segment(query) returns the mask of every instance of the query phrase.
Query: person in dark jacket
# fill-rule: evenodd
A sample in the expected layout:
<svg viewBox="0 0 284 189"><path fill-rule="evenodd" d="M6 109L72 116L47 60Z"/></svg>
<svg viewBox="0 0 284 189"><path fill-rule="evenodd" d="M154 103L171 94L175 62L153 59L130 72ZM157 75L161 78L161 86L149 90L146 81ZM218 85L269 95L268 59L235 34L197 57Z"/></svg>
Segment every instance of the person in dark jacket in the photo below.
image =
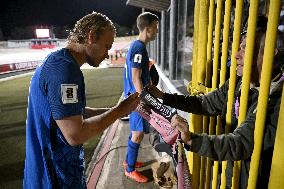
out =
<svg viewBox="0 0 284 189"><path fill-rule="evenodd" d="M203 133L199 134L188 131L188 125L187 121L179 116L172 117L172 126L178 128L182 134L182 138L185 143L185 148L202 156L205 156L217 161L223 161L228 160L226 173L227 181L227 187L231 187L232 183L231 181L233 166L233 161L242 160L241 174L240 179L240 188L246 188L248 181L249 166L254 145L254 131L259 90L259 86L261 71L263 60L265 36L265 30L259 28L256 35L254 57L254 61L252 67L250 94L248 100L248 106L246 119L241 123L240 127L237 127L238 119L238 103L240 95L240 91L242 82L241 78L243 69L244 55L246 43L245 37L240 46L240 50L235 56L237 63L237 84L235 90L234 102L237 102L233 105L231 133L219 135L210 135ZM279 68L283 67L283 52L276 48L275 52L274 65L267 112L266 122L263 141L263 150L260 164L261 164L259 175L262 179L258 179L258 185L262 188L267 188L271 163L272 155L277 124L283 84L283 74ZM162 99L164 104L181 110L200 115L215 116L220 115L224 118L226 114L226 108L228 97L229 80L223 86L203 96L191 96L175 95L162 92L154 86L148 86L149 91L155 96Z"/></svg>

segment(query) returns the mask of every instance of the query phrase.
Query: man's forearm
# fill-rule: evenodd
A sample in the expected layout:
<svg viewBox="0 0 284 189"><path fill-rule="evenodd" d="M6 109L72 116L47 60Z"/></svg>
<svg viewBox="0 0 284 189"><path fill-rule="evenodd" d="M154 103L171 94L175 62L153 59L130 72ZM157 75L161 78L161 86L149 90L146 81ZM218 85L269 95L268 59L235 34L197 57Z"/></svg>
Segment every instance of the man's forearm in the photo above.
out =
<svg viewBox="0 0 284 189"><path fill-rule="evenodd" d="M84 119L85 119L95 116L99 115L111 109L109 108L94 108L86 107L85 110L84 115Z"/></svg>
<svg viewBox="0 0 284 189"><path fill-rule="evenodd" d="M135 109L140 101L137 93L132 94L126 99L120 102L115 106L107 111L99 115L84 119L82 114L66 117L62 119L56 121L57 124L64 136L67 141L70 145L74 146L82 144L86 141L92 137L96 136L97 134L101 132L113 123L117 119L129 113ZM93 112L88 107L87 111ZM100 110L103 111L105 110Z"/></svg>
<svg viewBox="0 0 284 189"><path fill-rule="evenodd" d="M108 127L117 119L122 116L121 114L115 106L114 108L112 108L99 115L94 116L83 120L83 125L81 135L82 139L82 143L83 143L88 140L88 139L97 135L102 132Z"/></svg>
<svg viewBox="0 0 284 189"><path fill-rule="evenodd" d="M133 83L136 90L137 93L138 91L139 95L143 89L143 87L142 82L140 78L135 78L134 80L133 78Z"/></svg>
<svg viewBox="0 0 284 189"><path fill-rule="evenodd" d="M56 122L68 143L73 146L81 145L89 139L99 134L100 133L113 123L116 119L120 117L122 113L116 108L118 107L115 107L99 115L84 119L82 115L71 116L61 120L56 120Z"/></svg>

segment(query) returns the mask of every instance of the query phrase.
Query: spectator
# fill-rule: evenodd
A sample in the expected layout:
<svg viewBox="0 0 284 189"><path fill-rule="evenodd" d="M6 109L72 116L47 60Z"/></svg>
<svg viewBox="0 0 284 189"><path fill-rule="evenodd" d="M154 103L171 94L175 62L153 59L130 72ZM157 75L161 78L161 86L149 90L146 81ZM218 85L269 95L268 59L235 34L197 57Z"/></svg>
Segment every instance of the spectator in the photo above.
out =
<svg viewBox="0 0 284 189"><path fill-rule="evenodd" d="M265 38L266 24L264 28L257 28L255 44L254 59L252 67L250 94L248 100L248 106L246 119L241 123L240 127L237 127L238 121L238 105L242 81L240 77L237 78L237 84L235 90L235 103L232 114L232 131L226 135L213 135L192 133L187 130L187 122L182 118L176 115L172 120L172 126L176 127L180 130L187 149L200 155L205 156L217 161L221 161L228 160L226 173L227 181L227 187L231 187L231 182L233 166L233 161L242 160L241 174L240 179L240 188L247 188L250 159L253 151L254 143L254 131L256 115L259 83L262 69ZM270 170L272 155L277 124L283 84L283 72L282 74L283 66L284 54L281 50L276 48L274 60L274 67L273 71L267 112L266 123L263 140L263 144L259 176L257 188L267 188ZM149 86L149 89L154 96L163 99L164 104L174 107L181 110L196 114L202 115L215 116L220 115L225 119L229 82L227 81L223 86L203 96L191 96L175 95L164 93L153 86ZM240 46L240 50L235 56L237 63L237 75L242 76L244 60L244 55L246 43L245 37Z"/></svg>

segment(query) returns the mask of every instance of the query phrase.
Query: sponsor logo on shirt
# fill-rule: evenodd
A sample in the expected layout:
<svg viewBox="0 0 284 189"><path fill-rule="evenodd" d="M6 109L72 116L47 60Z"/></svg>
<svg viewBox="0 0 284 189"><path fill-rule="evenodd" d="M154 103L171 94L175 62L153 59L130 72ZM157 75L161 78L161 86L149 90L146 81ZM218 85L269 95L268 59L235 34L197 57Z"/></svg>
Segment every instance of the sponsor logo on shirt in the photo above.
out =
<svg viewBox="0 0 284 189"><path fill-rule="evenodd" d="M62 100L63 104L73 103L77 103L78 101L77 91L78 89L78 85L74 84L61 84L61 92Z"/></svg>
<svg viewBox="0 0 284 189"><path fill-rule="evenodd" d="M134 57L134 62L141 63L142 61L142 55L140 54L135 54Z"/></svg>

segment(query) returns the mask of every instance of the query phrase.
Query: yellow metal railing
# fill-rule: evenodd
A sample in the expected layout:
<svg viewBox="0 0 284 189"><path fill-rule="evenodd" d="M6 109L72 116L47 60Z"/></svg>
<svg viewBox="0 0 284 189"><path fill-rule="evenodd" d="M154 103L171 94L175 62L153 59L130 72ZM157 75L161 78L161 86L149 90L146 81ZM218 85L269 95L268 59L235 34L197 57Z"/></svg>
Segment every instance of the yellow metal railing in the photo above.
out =
<svg viewBox="0 0 284 189"><path fill-rule="evenodd" d="M204 85L205 81L206 63L207 36L207 35L206 31L208 30L208 10L209 0L200 0L199 5L199 22L198 27L199 27L198 31L205 31L202 35L198 35L198 48L197 67L198 72L196 74L195 78L196 80L192 82L195 82L200 83ZM200 180L200 175L201 161L200 156L196 155L198 154L193 154L193 169L192 173L193 181L193 188L199 188ZM191 119L193 120L193 125L192 125L195 132L200 133L202 132L202 124L203 126L202 116L195 115L191 115Z"/></svg>
<svg viewBox="0 0 284 189"><path fill-rule="evenodd" d="M225 85L226 77L226 73L228 58L229 37L230 31L230 26L231 12L231 8L232 4L231 0L226 0L225 5L224 27L223 34L222 53L221 62L220 85L219 83L220 88L224 83ZM225 173L227 165L227 162L225 161L223 162L222 162L221 187L225 189L226 187L226 178ZM226 123L226 133L229 131L227 127L229 126L227 122ZM227 111L230 112L230 110Z"/></svg>
<svg viewBox="0 0 284 189"><path fill-rule="evenodd" d="M195 24L194 31L193 49L192 64L192 81L196 81L197 65L198 49L198 39L199 27L196 26L199 26L199 15L200 5L200 1L196 1L195 3L194 14L194 26Z"/></svg>
<svg viewBox="0 0 284 189"><path fill-rule="evenodd" d="M198 70L197 75L197 82L204 84L205 83L205 79L206 73L205 75L206 67L206 63L207 57L206 59L207 51L207 37L208 37L206 32L208 29L208 5L209 0L200 0L199 22L199 31L204 31L203 35L200 35L198 38L198 53L197 66Z"/></svg>
<svg viewBox="0 0 284 189"><path fill-rule="evenodd" d="M194 44L193 55L192 74L192 82L196 82L197 80L197 69L198 55L199 47L198 49L199 34L198 36L199 30L199 23L200 5L200 1L195 1L194 16L194 26L195 24L194 31ZM191 152L189 152L189 167L191 171L192 175L192 184L193 188L198 188L199 182L199 167L200 162L198 162L198 158L196 154L194 154ZM200 122L200 119L198 120L195 118L193 114L190 114L190 123L191 125L190 130L193 132L197 132L195 127L197 127L195 125L199 124L198 121Z"/></svg>
<svg viewBox="0 0 284 189"><path fill-rule="evenodd" d="M280 11L281 0L274 0L270 2L268 22L265 43L264 55L263 60L262 70L266 73L261 75L259 94L255 125L254 138L255 143L250 165L249 177L248 184L248 189L252 189L256 188L257 179L258 175L258 170L260 159L262 147L263 137L265 125L266 114L271 78L271 72L272 72L275 49L277 37L277 31L279 19Z"/></svg>
<svg viewBox="0 0 284 189"><path fill-rule="evenodd" d="M227 65L229 45L231 13L234 12L234 22L231 58L229 86L226 117L226 122L225 133L232 132L231 128L232 120L232 112L236 83L236 72L237 64L235 56L239 49L243 7L243 0L236 0L232 10L232 0L200 0L195 2L194 25L194 40L192 74L192 81L190 87L192 94L204 94L224 84L226 80ZM258 173L258 169L262 147L263 134L265 123L267 103L268 99L276 38L277 29L281 5L281 0L274 0L269 2L267 0L266 5L269 5L269 15L267 31L269 38L266 38L265 44L263 69L265 72L261 78L260 85L260 91L256 118L254 139L255 143L250 169L248 184L248 188L252 189L256 188ZM255 35L259 4L259 0L250 1L246 45L242 81L238 127L245 120L248 106L247 101L249 93L255 42ZM227 161L222 162L222 166L221 181L218 187L219 162L215 161L212 170L212 161L208 158L200 157L195 154L190 153L190 169L192 170L193 186L194 189L199 188L220 188L225 189L227 185L226 180L226 173ZM284 108L284 101L281 106L278 128L269 184L269 188L284 188L284 179L279 179L278 172L281 167L280 178L284 177L284 154L281 148L284 144L284 132L283 128L279 129L280 126L284 125ZM220 134L221 117L203 117L191 114L191 131L199 133ZM232 181L232 188L239 188L239 179L241 162L237 161L234 166ZM221 64L219 63L221 34L222 38ZM220 74L217 70L221 67ZM225 6L223 12L223 4ZM223 20L223 28L221 27ZM214 48L212 48L214 40ZM215 22L215 27L212 26ZM282 100L284 99L282 94Z"/></svg>
<svg viewBox="0 0 284 189"><path fill-rule="evenodd" d="M269 189L280 188L284 188L284 155L283 151L284 141L284 126L283 128L284 122L284 89L282 92L281 106L279 114L277 130L276 134L275 143L272 161L270 175L269 183L268 187Z"/></svg>
<svg viewBox="0 0 284 189"><path fill-rule="evenodd" d="M218 85L218 70L219 60L220 44L221 28L222 16L223 0L217 0L216 15L215 35L214 47L213 66L212 85L212 90L216 89ZM212 186L213 189L217 188L217 180L218 175L219 163L218 161L214 161L213 171ZM217 119L216 132L216 134L219 134L221 121L220 120L219 116ZM212 122L215 123L215 118L211 117L210 120L210 128L212 128L213 127ZM213 134L212 132L208 134Z"/></svg>
<svg viewBox="0 0 284 189"><path fill-rule="evenodd" d="M233 39L232 50L231 59L230 74L229 83L228 100L227 105L226 122L225 133L227 133L230 131L232 120L232 111L236 81L236 69L237 65L235 57L235 55L238 51L240 42L241 24L242 19L243 1L241 0L237 0L236 3L235 13L234 26ZM223 161L225 162L222 162L221 185L220 187L221 189L225 189L226 187L226 175L227 161Z"/></svg>
<svg viewBox="0 0 284 189"><path fill-rule="evenodd" d="M226 79L226 73L228 58L229 39L230 29L231 11L231 9L232 4L231 0L226 0L225 3L225 12L224 19L223 38L222 49L221 64L220 81L219 86L221 86L225 83Z"/></svg>
<svg viewBox="0 0 284 189"><path fill-rule="evenodd" d="M257 21L258 9L259 0L253 0L255 1L250 1L249 16L248 23L248 27L246 41L246 46L244 60L243 72L242 81L241 93L240 104L239 114L238 121L238 126L240 126L243 121L244 121L246 117L247 107L247 101L249 93L252 64L254 52L255 37L256 25ZM234 165L233 173L232 186L233 189L237 189L239 185L239 177L240 173L241 161L237 161Z"/></svg>
<svg viewBox="0 0 284 189"><path fill-rule="evenodd" d="M212 73L212 56L213 36L213 30L214 16L215 4L214 0L210 0L209 9L209 14L208 33L207 51L207 55L206 74L206 78L205 85L208 87L211 82L212 78L211 79ZM201 170L200 188L204 189L204 184L206 189L210 189L211 171L212 162L213 161L208 158L202 157L201 162L202 166L204 166L206 170ZM215 126L209 117L204 117L203 121L204 123L203 132L205 133L212 132L215 127ZM205 164L206 162L206 167L202 164ZM209 123L209 129L207 128Z"/></svg>
<svg viewBox="0 0 284 189"><path fill-rule="evenodd" d="M211 80L212 72L212 55L213 37L213 30L214 16L215 4L214 0L210 0L209 7L209 12L208 33L207 50L207 56L206 73L206 81L205 86L207 86L208 87Z"/></svg>
<svg viewBox="0 0 284 189"><path fill-rule="evenodd" d="M215 32L214 50L213 63L213 67L212 84L212 88L213 90L217 88L218 84L218 65L219 61L220 45L221 27L222 18L222 14L223 0L217 0L216 15L216 23L214 32Z"/></svg>

